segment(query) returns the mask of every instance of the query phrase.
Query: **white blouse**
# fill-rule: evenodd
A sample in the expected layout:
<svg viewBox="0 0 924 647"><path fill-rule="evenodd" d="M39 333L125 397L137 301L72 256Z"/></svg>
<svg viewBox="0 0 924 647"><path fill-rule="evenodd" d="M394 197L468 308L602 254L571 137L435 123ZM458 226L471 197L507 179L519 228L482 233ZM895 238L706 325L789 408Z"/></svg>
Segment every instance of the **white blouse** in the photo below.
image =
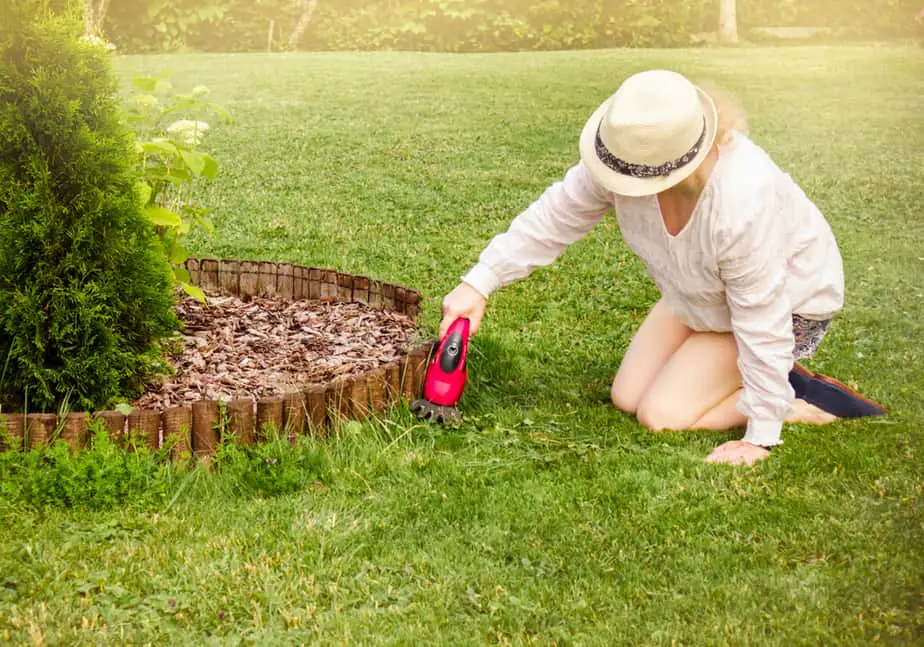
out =
<svg viewBox="0 0 924 647"><path fill-rule="evenodd" d="M794 181L775 164L767 153L740 133L730 145L721 146L718 161L685 228L672 237L665 228L656 195L638 198L615 195L602 188L580 162L513 221L507 231L495 237L463 280L486 297L499 288L528 275L534 268L550 264L572 243L586 235L614 206L621 232L630 248L640 257L667 304L687 326L696 331L733 332L738 345L743 391L737 407L749 419L744 440L759 445L779 445L782 422L792 409L794 395L787 378L793 362L792 314L815 320L827 320L842 308L844 292L843 265L834 235L825 218Z"/></svg>

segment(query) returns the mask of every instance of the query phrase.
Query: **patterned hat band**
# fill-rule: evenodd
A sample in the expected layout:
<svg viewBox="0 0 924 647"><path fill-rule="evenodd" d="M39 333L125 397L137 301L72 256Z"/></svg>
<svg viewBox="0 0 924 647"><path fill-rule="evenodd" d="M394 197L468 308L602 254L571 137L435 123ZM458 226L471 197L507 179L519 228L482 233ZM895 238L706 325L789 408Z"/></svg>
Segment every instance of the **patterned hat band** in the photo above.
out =
<svg viewBox="0 0 924 647"><path fill-rule="evenodd" d="M600 136L600 125L597 130L595 144L596 153L599 158L608 168L621 174L637 178L645 178L666 176L678 169L686 165L697 156L706 137L706 122L704 117L702 134L692 148L681 157L658 166L631 163L616 157L607 149Z"/></svg>

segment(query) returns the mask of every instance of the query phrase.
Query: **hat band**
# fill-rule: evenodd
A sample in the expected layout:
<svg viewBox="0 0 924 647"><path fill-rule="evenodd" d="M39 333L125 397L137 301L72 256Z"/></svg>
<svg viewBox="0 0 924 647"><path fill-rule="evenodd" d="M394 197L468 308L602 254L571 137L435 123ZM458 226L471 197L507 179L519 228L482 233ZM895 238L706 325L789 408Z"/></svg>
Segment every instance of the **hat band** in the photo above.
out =
<svg viewBox="0 0 924 647"><path fill-rule="evenodd" d="M616 157L607 149L600 136L600 125L598 125L595 143L596 154L602 163L615 172L637 178L645 178L666 176L678 169L686 165L696 157L700 150L706 137L706 121L704 117L702 134L692 148L682 156L676 159L657 166L631 163Z"/></svg>

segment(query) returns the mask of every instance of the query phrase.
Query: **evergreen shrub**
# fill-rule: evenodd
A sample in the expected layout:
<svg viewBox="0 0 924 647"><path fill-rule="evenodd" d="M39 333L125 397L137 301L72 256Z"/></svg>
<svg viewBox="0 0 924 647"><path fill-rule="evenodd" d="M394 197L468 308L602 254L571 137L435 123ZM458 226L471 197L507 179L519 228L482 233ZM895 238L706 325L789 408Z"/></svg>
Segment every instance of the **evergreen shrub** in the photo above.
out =
<svg viewBox="0 0 924 647"><path fill-rule="evenodd" d="M132 135L124 124L116 83L105 48L81 40L82 22L76 5L58 11L46 0L0 0L0 285L0 406L5 411L54 411L67 401L72 409L101 409L139 394L147 377L162 367L158 343L178 327L173 308L171 269L136 196Z"/></svg>

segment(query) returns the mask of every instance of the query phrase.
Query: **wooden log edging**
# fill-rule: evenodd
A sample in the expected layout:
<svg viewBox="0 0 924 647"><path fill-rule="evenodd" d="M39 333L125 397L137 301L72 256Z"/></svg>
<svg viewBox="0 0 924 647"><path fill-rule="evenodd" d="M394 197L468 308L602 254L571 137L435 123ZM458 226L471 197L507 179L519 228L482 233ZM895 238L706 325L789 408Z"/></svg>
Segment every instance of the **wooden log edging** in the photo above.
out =
<svg viewBox="0 0 924 647"><path fill-rule="evenodd" d="M346 420L363 420L420 394L433 341L410 348L404 357L374 369L265 398L246 398L225 402L203 400L162 410L136 409L125 415L118 411L76 412L60 418L54 413L0 414L0 451L31 449L60 438L77 450L91 442L87 431L92 421L102 420L112 440L123 446L133 443L153 450L169 447L171 459L192 455L207 458L225 437L247 446L266 439L270 432L282 434L293 441L301 434L326 435L332 427ZM235 296L247 301L256 297L288 300L319 299L334 302L357 302L403 314L416 321L420 312L421 293L410 288L329 269L256 260L202 258L185 261L191 282L211 295Z"/></svg>
<svg viewBox="0 0 924 647"><path fill-rule="evenodd" d="M386 283L364 276L358 276L334 270L284 263L260 261L203 258L187 260L185 265L190 275L191 282L206 291L238 297L246 301L255 297L278 298L286 300L311 299L323 299L338 302L358 302L398 312L416 320L420 312L420 293L407 287Z"/></svg>

